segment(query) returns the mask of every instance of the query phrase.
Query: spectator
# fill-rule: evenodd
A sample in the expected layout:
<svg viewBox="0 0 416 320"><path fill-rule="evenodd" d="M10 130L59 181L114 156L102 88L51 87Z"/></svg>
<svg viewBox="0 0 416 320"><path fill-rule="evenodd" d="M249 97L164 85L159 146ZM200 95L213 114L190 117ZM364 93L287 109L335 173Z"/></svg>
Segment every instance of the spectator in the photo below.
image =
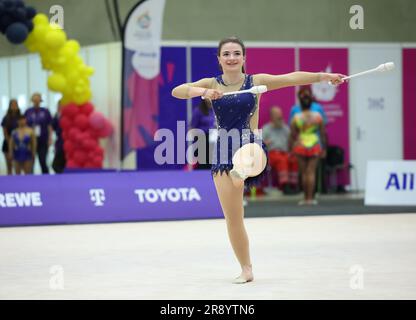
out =
<svg viewBox="0 0 416 320"><path fill-rule="evenodd" d="M201 170L201 169L206 170L211 169L210 153L211 154L209 130L215 128L215 119L213 110L210 104L207 100L202 100L198 106L194 110L192 116L191 127L195 129L199 129L203 131L205 135L205 158L200 164L199 161L194 169Z"/></svg>
<svg viewBox="0 0 416 320"><path fill-rule="evenodd" d="M268 148L269 164L274 171L278 173L278 187L286 194L291 194L296 192L298 181L298 166L296 157L288 152L288 145L290 132L289 128L284 122L282 110L278 107L272 107L270 110L270 122L262 127L262 131L263 139Z"/></svg>
<svg viewBox="0 0 416 320"><path fill-rule="evenodd" d="M51 125L52 121L51 115L48 109L40 106L41 102L43 101L39 93L34 93L32 96L33 107L29 108L25 113L28 125L33 128L34 131L37 138L37 148L36 152L38 156L38 158L43 174L49 173L47 162L48 147L52 144L52 132L53 130Z"/></svg>
<svg viewBox="0 0 416 320"><path fill-rule="evenodd" d="M289 119L289 123L291 123L295 114L298 114L302 112L302 110L300 98L301 96L305 99L310 99L311 103L310 111L314 112L318 112L321 116L323 120L324 125L328 124L327 123L327 118L323 108L320 104L316 102L313 96L310 86L302 86L299 90L297 95L299 100L299 104L295 105L291 108Z"/></svg>
<svg viewBox="0 0 416 320"><path fill-rule="evenodd" d="M300 96L302 96L304 100L304 103L309 103L310 100L311 108L311 112L317 112L322 116L324 127L327 123L327 118L325 112L323 108L320 104L316 102L313 96L310 86L302 86L298 92L298 96L299 104L293 106L291 110L289 119L289 123L291 123L293 118L295 114L298 114L302 112L301 104L302 104ZM320 188L321 192L326 192L326 186L324 182L325 181L326 161L318 161L318 165L320 168L319 173L320 171L320 178L317 183L317 188ZM321 154L321 158L325 160L327 152L325 148ZM328 136L324 136L325 141L328 141ZM318 132L318 136L321 134Z"/></svg>
<svg viewBox="0 0 416 320"><path fill-rule="evenodd" d="M289 148L297 155L300 170L302 177L302 183L304 194L304 199L298 204L314 205L318 203L314 199L314 195L316 176L316 170L318 162L326 144L324 122L322 116L317 112L311 111L312 101L311 96L307 93L301 92L299 96L302 112L294 115L291 124L291 133L289 143Z"/></svg>
<svg viewBox="0 0 416 320"><path fill-rule="evenodd" d="M24 174L30 174L32 171L33 164L36 151L36 137L33 130L27 126L27 122L25 116L21 115L18 119L18 124L17 128L12 131L10 140L9 149L10 157L12 157L15 168L16 175L20 175L23 171Z"/></svg>
<svg viewBox="0 0 416 320"><path fill-rule="evenodd" d="M58 108L57 112L52 120L52 126L56 136L55 147L55 154L54 159L52 165L53 170L57 173L61 173L64 171L66 164L65 154L63 145L64 143L62 135L62 130L59 123L62 111L62 108L61 99L58 103Z"/></svg>
<svg viewBox="0 0 416 320"><path fill-rule="evenodd" d="M6 114L2 120L1 125L3 127L4 139L2 146L2 151L5 155L7 170L7 174L12 176L13 170L13 164L11 155L9 151L10 142L11 136L12 131L17 128L17 123L21 113L16 99L10 100L8 109Z"/></svg>

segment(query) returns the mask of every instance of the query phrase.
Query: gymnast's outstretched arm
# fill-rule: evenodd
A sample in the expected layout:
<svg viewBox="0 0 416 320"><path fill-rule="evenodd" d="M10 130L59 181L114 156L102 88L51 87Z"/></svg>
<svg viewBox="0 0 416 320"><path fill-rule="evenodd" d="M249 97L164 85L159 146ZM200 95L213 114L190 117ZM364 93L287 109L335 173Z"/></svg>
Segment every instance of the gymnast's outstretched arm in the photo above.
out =
<svg viewBox="0 0 416 320"><path fill-rule="evenodd" d="M212 78L204 78L200 80L192 83L187 83L180 85L176 87L172 90L172 96L181 99L188 99L196 97L203 96L206 98L213 100L221 98L223 94L220 90L212 89L214 80L216 79Z"/></svg>
<svg viewBox="0 0 416 320"><path fill-rule="evenodd" d="M299 71L281 75L261 74L257 74L253 76L254 85L266 85L269 91L286 87L295 86L306 85L318 82L325 81L329 81L335 85L341 84L345 81L341 79L346 76L345 75L334 73L315 73Z"/></svg>

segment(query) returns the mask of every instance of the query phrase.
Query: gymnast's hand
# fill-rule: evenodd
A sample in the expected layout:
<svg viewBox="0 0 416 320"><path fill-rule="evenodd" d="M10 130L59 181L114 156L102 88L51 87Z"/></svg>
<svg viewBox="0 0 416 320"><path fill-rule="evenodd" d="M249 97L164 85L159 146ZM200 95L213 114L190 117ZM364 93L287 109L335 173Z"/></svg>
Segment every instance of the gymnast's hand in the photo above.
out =
<svg viewBox="0 0 416 320"><path fill-rule="evenodd" d="M219 90L215 89L207 89L202 96L203 96L204 99L208 99L213 100L219 99L223 97L223 92Z"/></svg>
<svg viewBox="0 0 416 320"><path fill-rule="evenodd" d="M338 85L344 83L343 77L344 79L346 76L346 75L335 73L322 73L321 76L321 81L329 82L333 85Z"/></svg>

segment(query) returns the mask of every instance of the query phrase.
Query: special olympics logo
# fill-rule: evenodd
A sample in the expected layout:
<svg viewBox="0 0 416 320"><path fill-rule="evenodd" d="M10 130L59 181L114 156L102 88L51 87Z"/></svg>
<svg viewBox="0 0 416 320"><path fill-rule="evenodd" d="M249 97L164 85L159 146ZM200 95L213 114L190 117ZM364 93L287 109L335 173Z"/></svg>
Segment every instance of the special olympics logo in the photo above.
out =
<svg viewBox="0 0 416 320"><path fill-rule="evenodd" d="M149 14L149 12L145 12L145 13L139 16L137 20L138 25L143 29L148 29L150 27L151 23L151 18Z"/></svg>
<svg viewBox="0 0 416 320"><path fill-rule="evenodd" d="M89 194L90 192L90 198L96 207L104 206L104 201L106 200L105 195L104 189L90 189Z"/></svg>

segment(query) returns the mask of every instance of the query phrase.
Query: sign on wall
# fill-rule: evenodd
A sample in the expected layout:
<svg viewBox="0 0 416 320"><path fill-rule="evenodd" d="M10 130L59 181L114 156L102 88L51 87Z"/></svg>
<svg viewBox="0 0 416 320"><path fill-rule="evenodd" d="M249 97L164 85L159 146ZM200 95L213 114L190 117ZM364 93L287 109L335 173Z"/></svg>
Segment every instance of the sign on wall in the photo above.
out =
<svg viewBox="0 0 416 320"><path fill-rule="evenodd" d="M416 161L369 161L367 165L365 200L365 205L416 205Z"/></svg>

